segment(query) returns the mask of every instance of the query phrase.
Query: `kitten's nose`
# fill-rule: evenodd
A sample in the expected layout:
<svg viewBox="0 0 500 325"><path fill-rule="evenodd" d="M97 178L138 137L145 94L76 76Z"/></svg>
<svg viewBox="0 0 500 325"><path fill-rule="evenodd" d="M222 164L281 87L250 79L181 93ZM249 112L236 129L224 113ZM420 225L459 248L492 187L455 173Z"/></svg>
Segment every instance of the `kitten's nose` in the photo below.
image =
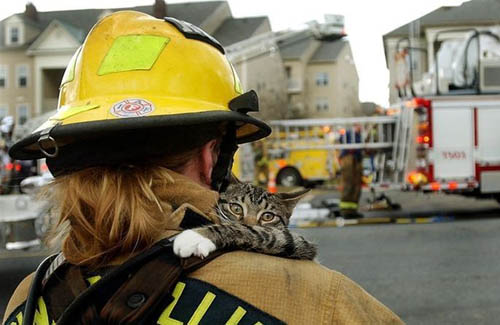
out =
<svg viewBox="0 0 500 325"><path fill-rule="evenodd" d="M247 217L249 216L247 216L244 223L251 226L258 225L259 225L257 217L253 216Z"/></svg>

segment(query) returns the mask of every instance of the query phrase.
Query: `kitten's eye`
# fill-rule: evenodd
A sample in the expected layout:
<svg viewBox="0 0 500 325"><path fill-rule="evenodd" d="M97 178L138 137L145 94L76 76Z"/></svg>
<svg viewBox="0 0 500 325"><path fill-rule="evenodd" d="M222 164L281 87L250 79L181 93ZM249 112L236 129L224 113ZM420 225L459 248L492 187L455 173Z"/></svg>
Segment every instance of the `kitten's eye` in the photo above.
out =
<svg viewBox="0 0 500 325"><path fill-rule="evenodd" d="M230 209L232 213L238 216L242 216L243 214L243 210L242 206L236 203L231 203L229 206Z"/></svg>
<svg viewBox="0 0 500 325"><path fill-rule="evenodd" d="M273 220L276 216L272 213L270 212L266 212L262 214L260 218L261 220L261 221L265 222L269 222Z"/></svg>

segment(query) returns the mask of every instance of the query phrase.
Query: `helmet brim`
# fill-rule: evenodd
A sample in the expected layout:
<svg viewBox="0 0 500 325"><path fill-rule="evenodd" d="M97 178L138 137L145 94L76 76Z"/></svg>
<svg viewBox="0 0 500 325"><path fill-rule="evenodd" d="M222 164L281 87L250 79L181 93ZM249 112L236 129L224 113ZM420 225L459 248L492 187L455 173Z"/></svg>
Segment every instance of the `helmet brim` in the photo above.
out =
<svg viewBox="0 0 500 325"><path fill-rule="evenodd" d="M266 123L248 115L237 112L229 111L209 111L203 112L156 116L103 120L69 124L65 125L54 125L48 134L56 141L52 142L48 141L43 143L43 149L48 152L54 152L53 142L62 147L69 144L74 145L78 142L83 144L88 140L107 136L111 137L120 132L139 132L142 130L173 127L178 127L209 123L225 122L234 123L237 128L236 136L238 144L255 141L263 138L267 136L271 133L271 129ZM40 130L31 134L18 142L10 148L9 153L12 158L19 160L26 160L46 158L46 156L39 147L38 142L42 134L48 130Z"/></svg>

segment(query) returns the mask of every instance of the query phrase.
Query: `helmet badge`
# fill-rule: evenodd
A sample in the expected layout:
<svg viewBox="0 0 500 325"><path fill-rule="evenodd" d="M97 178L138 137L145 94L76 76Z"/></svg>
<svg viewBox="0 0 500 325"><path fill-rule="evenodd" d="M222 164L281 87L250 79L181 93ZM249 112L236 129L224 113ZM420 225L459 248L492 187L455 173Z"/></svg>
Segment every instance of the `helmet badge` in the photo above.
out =
<svg viewBox="0 0 500 325"><path fill-rule="evenodd" d="M138 117L145 116L149 114L154 111L155 107L152 103L148 101L143 99L132 98L130 99L126 99L121 101L117 103L112 106L110 112L115 116L121 118Z"/></svg>

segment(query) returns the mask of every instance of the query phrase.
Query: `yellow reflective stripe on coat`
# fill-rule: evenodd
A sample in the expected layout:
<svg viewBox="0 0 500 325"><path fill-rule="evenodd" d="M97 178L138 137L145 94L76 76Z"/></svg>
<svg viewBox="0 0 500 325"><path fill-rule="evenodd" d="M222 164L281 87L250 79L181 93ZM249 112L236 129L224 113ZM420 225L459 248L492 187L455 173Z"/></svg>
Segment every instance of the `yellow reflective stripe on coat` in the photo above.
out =
<svg viewBox="0 0 500 325"><path fill-rule="evenodd" d="M341 210L354 210L358 209L358 203L354 202L349 202L341 201L339 206Z"/></svg>
<svg viewBox="0 0 500 325"><path fill-rule="evenodd" d="M182 325L183 323L177 320L170 318L171 313L178 301L185 287L185 283L181 282L178 282L172 294L173 298L174 296L174 301L164 310L159 319L158 322L159 325Z"/></svg>
<svg viewBox="0 0 500 325"><path fill-rule="evenodd" d="M41 297L39 297L38 302L38 307L36 311L35 312L33 325L51 325L56 323L54 321L50 322L48 313L44 299Z"/></svg>
<svg viewBox="0 0 500 325"><path fill-rule="evenodd" d="M246 310L241 307L238 307L231 317L226 323L226 325L237 325L246 313Z"/></svg>
<svg viewBox="0 0 500 325"><path fill-rule="evenodd" d="M20 312L16 315L17 324L16 322L11 322L10 325L22 325L23 323L23 314L24 313Z"/></svg>
<svg viewBox="0 0 500 325"><path fill-rule="evenodd" d="M97 275L98 276L95 276L87 278L87 282L91 285L95 284L97 282L101 279L101 276Z"/></svg>
<svg viewBox="0 0 500 325"><path fill-rule="evenodd" d="M208 292L205 296L200 304L192 316L188 323L188 325L198 325L201 320L206 313L216 296L212 293Z"/></svg>

